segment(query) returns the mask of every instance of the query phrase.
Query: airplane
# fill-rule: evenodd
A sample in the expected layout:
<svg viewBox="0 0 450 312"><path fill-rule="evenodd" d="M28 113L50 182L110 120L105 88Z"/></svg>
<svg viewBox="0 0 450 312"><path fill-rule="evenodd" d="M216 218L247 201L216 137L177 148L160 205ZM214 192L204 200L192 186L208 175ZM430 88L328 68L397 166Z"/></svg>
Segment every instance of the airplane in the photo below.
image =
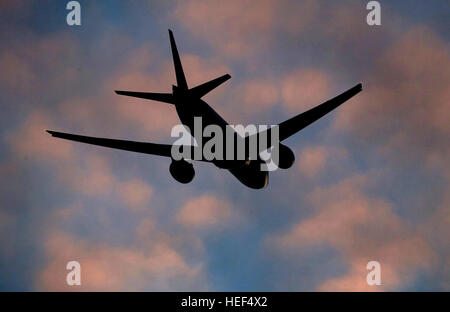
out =
<svg viewBox="0 0 450 312"><path fill-rule="evenodd" d="M217 112L201 98L232 77L227 74L192 88L188 86L172 31L169 28L169 36L177 85L172 85L172 93L159 93L124 91L114 91L119 95L127 96L162 102L174 105L181 123L186 126L191 135L194 123L194 118L201 117L203 126L217 125L223 130L229 125ZM175 160L172 156L172 144L162 144L93 137L47 130L53 137L85 143L105 147L135 152L169 157L172 161L168 169L175 181L185 184L191 182L196 174L193 165L185 159ZM360 83L345 92L315 107L278 124L279 142L283 141L319 119L362 91L362 84ZM221 160L217 159L208 160L219 168L228 170L243 184L250 188L257 189L265 188L269 181L269 172L261 169L261 164L265 162L258 153L256 159L249 158L247 150L244 159ZM279 143L278 149L279 157L277 167L283 169L288 169L295 163L295 153L287 146ZM251 135L244 138L247 148ZM236 132L234 137L243 137ZM187 145L180 148L195 148Z"/></svg>

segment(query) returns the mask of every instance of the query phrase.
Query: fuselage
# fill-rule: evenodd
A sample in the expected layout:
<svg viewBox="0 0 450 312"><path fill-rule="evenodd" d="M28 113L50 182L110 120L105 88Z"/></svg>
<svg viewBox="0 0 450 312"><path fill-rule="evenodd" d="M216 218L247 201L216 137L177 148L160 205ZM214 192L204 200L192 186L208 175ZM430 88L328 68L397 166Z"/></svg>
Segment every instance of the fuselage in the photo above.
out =
<svg viewBox="0 0 450 312"><path fill-rule="evenodd" d="M180 120L183 125L187 126L192 135L195 127L194 123L195 117L201 117L202 127L201 132L203 135L203 129L210 125L215 125L221 128L224 134L232 128L226 126L229 125L217 112L204 101L199 98L194 98L184 94L176 97L175 107ZM268 185L268 171L261 171L261 165L264 162L259 158L251 160L249 159L239 160L235 156L233 160L226 159L225 159L212 161L217 167L228 170L243 184L251 188L258 189L263 188ZM223 139L224 144L223 149L223 155L226 155L226 148L225 139ZM206 138L202 136L202 144L213 138ZM240 136L237 132L232 130L235 136Z"/></svg>

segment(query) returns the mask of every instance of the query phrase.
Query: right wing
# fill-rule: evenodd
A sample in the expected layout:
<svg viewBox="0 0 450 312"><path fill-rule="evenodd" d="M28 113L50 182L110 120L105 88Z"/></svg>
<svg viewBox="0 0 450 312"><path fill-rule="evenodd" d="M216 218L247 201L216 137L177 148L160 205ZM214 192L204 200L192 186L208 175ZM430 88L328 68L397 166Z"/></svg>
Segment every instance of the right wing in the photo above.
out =
<svg viewBox="0 0 450 312"><path fill-rule="evenodd" d="M357 94L362 91L362 84L360 83L354 87L335 97L307 111L293 117L279 124L279 140L282 141L308 126L333 110Z"/></svg>
<svg viewBox="0 0 450 312"><path fill-rule="evenodd" d="M54 137L95 145L117 149L141 153L163 156L167 157L171 157L171 153L172 145L140 142L131 141L114 139L92 137L73 134L57 132L48 130L46 131Z"/></svg>
<svg viewBox="0 0 450 312"><path fill-rule="evenodd" d="M337 96L305 112L299 114L283 122L278 125L279 137L280 142L284 140L298 132L313 123L333 110L357 94L362 91L362 84L359 84ZM246 137L245 136L246 144L249 144L251 137L256 136L260 137L265 132L267 144L274 144L270 142L271 134L270 128Z"/></svg>

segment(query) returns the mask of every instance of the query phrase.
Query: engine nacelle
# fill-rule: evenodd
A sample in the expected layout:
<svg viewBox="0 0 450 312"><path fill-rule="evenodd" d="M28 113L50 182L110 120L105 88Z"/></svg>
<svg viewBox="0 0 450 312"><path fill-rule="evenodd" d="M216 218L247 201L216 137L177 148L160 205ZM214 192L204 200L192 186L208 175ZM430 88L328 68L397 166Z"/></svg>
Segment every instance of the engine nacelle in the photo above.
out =
<svg viewBox="0 0 450 312"><path fill-rule="evenodd" d="M288 147L282 144L279 144L279 162L278 167L282 169L287 169L291 167L294 164L295 160L295 156L292 150Z"/></svg>
<svg viewBox="0 0 450 312"><path fill-rule="evenodd" d="M179 182L184 184L188 183L192 181L195 175L195 171L192 164L183 159L179 161L172 160L172 162L170 165L169 170L173 178Z"/></svg>

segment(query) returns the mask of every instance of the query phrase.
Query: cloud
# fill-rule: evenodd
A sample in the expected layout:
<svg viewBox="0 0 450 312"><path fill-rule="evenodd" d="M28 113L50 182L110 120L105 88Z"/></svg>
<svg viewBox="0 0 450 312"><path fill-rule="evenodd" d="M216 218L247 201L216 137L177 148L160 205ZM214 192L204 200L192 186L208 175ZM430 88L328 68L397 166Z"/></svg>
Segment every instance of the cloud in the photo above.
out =
<svg viewBox="0 0 450 312"><path fill-rule="evenodd" d="M347 164L349 157L347 150L329 145L319 145L317 146L311 146L303 148L300 152L297 160L300 172L307 177L311 179L318 178L323 173L329 174L341 171L344 167L348 167Z"/></svg>
<svg viewBox="0 0 450 312"><path fill-rule="evenodd" d="M15 95L28 96L33 95L35 100L47 96L43 91L50 85L58 93L65 87L76 80L78 73L79 53L76 39L65 33L53 33L47 36L41 38L37 38L26 31L20 36L21 40L17 41L12 40L9 45L0 51L0 65L3 69L3 73L0 77L1 85L8 94ZM27 40L27 45L24 49L23 40ZM39 101L35 101L34 105L40 104ZM44 76L47 79L40 79Z"/></svg>
<svg viewBox="0 0 450 312"><path fill-rule="evenodd" d="M103 157L93 153L84 156L81 162L81 164L76 161L72 163L67 163L57 169L58 178L74 190L88 196L104 196L112 193L118 181L112 170L108 161Z"/></svg>
<svg viewBox="0 0 450 312"><path fill-rule="evenodd" d="M4 51L0 56L0 65L3 69L3 73L0 77L0 81L2 85L6 87L10 92L14 92L16 94L20 94L21 92L25 92L30 93L34 88L34 86L37 82L37 77L30 67L25 63L16 55L8 51Z"/></svg>
<svg viewBox="0 0 450 312"><path fill-rule="evenodd" d="M280 95L279 86L275 79L271 80L267 79L256 79L248 79L238 86L232 93L232 97L228 108L232 117L238 118L254 116L256 114L264 112L275 106L280 102Z"/></svg>
<svg viewBox="0 0 450 312"><path fill-rule="evenodd" d="M210 195L204 195L190 200L180 208L176 215L176 221L186 227L197 228L216 226L217 224L226 222L231 214L230 206L227 202Z"/></svg>
<svg viewBox="0 0 450 312"><path fill-rule="evenodd" d="M277 3L273 1L265 0L258 2L258 9L255 9L253 1L240 1L236 0L226 1L208 1L190 0L188 1L180 1L175 9L174 18L194 35L206 40L218 53L233 58L251 55L268 44L274 19L274 15Z"/></svg>
<svg viewBox="0 0 450 312"><path fill-rule="evenodd" d="M74 191L87 196L102 196L114 194L119 195L126 207L139 210L145 208L148 204L153 192L152 187L145 182L139 179L126 180L124 181L115 175L107 158L95 151L84 153L76 151L71 142L54 138L44 131L44 129L52 128L53 120L50 114L43 110L35 110L30 114L21 127L11 134L7 139L16 158L27 157L46 165L54 171L58 180Z"/></svg>
<svg viewBox="0 0 450 312"><path fill-rule="evenodd" d="M19 129L8 136L6 140L11 146L17 157L24 157L46 159L49 161L71 161L73 153L72 146L71 144L65 141L54 142L50 135L45 132L45 129L49 129L53 123L51 116L45 110L33 110L25 120Z"/></svg>
<svg viewBox="0 0 450 312"><path fill-rule="evenodd" d="M70 142L54 139L42 130L53 124L53 115L45 110L34 110L24 121L6 140L10 143L12 154L17 159L28 157L35 163L53 172L56 178L55 185L76 194L80 201L68 203L64 208L56 210L50 217L52 226L45 233L43 246L47 259L42 270L37 272L35 288L39 290L81 290L85 291L114 290L206 290L208 286L203 270L200 256L184 255L184 246L188 245L201 254L202 245L197 238L188 234L181 238L169 231L162 231L146 218L137 225L136 233L129 236L133 243L128 245L100 243L85 237L80 238L66 228L66 224L74 224L76 218L85 208L82 202L90 198L111 199L129 211L129 219L136 213L147 215L149 206L154 192L153 187L141 179L135 178L128 180L119 177L112 168L108 158L96 151L84 153L72 147ZM82 288L70 288L65 283L66 263L72 260L80 261L82 268ZM2 230L14 219L2 213L0 218ZM111 219L101 216L96 222L103 231Z"/></svg>
<svg viewBox="0 0 450 312"><path fill-rule="evenodd" d="M450 134L449 119L450 95L448 88L450 81L450 55L444 42L434 33L429 29L423 26L419 26L410 30L380 54L376 62L377 66L365 89L352 105L348 105L345 110L338 111L334 126L336 130L346 131L351 136L361 141L369 142L374 146L378 146L381 152L403 161L407 159L420 159L425 162L428 155L437 153L449 155L447 147L441 144Z"/></svg>
<svg viewBox="0 0 450 312"><path fill-rule="evenodd" d="M311 178L315 177L318 173L324 169L327 160L329 156L329 152L327 148L323 146L318 146L316 147L307 147L302 150L298 160L300 171L308 177Z"/></svg>
<svg viewBox="0 0 450 312"><path fill-rule="evenodd" d="M176 249L170 237L165 238L164 234L156 232L148 233L144 243L138 240L132 246L112 246L104 244L97 244L74 237L64 232L50 230L44 244L47 255L50 260L43 270L38 273L35 286L37 290L46 291L129 291L134 290L147 291L156 290L161 291L180 290L206 290L207 286L203 275L201 263L191 266ZM66 265L70 261L78 261L81 266L81 286L69 287L65 280L67 274Z"/></svg>
<svg viewBox="0 0 450 312"><path fill-rule="evenodd" d="M112 173L108 163L105 159L94 153L85 155L79 158L72 146L72 143L62 140L56 140L43 130L52 126L52 120L51 115L42 110L36 110L30 114L21 127L6 139L11 145L13 153L18 157L28 157L46 164L55 171L60 181L80 192L89 195L104 195L110 192L115 181L115 177Z"/></svg>
<svg viewBox="0 0 450 312"><path fill-rule="evenodd" d="M254 117L257 114L270 112L271 109L278 107L282 108L287 114L298 113L305 111L329 99L333 85L329 74L324 71L317 68L303 67L297 67L282 75L277 75L273 74L270 78L248 78L238 85L230 94L230 100L228 100L225 109L231 118L239 120L242 122Z"/></svg>
<svg viewBox="0 0 450 312"><path fill-rule="evenodd" d="M374 290L365 283L367 272L365 268L368 261L374 260L380 262L382 273L382 285L379 289L392 290L402 287L414 281L414 277L418 271L431 268L434 260L434 252L429 244L421 235L417 228L394 213L392 205L387 201L368 195L368 189L375 177L368 174L354 176L327 187L318 187L308 198L315 211L310 217L302 220L295 225L286 233L273 240L277 247L285 252L304 248L314 245L327 245L336 249L345 262L347 273L341 276L330 278L318 286L318 290L335 291L361 291Z"/></svg>
<svg viewBox="0 0 450 312"><path fill-rule="evenodd" d="M183 54L182 60L183 64L183 69L185 73L189 86L193 87L223 75L227 73L232 74L231 69L218 60L214 59L203 58L199 56L190 54ZM171 65L170 70L171 75L175 76L174 71Z"/></svg>
<svg viewBox="0 0 450 312"><path fill-rule="evenodd" d="M330 80L327 74L323 71L311 68L307 68L294 71L289 74L282 80L281 91L284 107L290 112L297 112L309 109L327 100L331 92Z"/></svg>
<svg viewBox="0 0 450 312"><path fill-rule="evenodd" d="M296 34L304 33L315 29L319 26L317 23L318 16L320 16L320 10L323 9L323 5L319 2L314 0L306 0L301 2L295 1L284 1L277 6L279 11L277 15L277 24L280 29L288 31L289 33Z"/></svg>
<svg viewBox="0 0 450 312"><path fill-rule="evenodd" d="M135 208L139 210L146 209L149 204L154 192L153 188L143 181L139 179L134 179L121 183L118 191L121 197L123 198L124 202L127 206Z"/></svg>

